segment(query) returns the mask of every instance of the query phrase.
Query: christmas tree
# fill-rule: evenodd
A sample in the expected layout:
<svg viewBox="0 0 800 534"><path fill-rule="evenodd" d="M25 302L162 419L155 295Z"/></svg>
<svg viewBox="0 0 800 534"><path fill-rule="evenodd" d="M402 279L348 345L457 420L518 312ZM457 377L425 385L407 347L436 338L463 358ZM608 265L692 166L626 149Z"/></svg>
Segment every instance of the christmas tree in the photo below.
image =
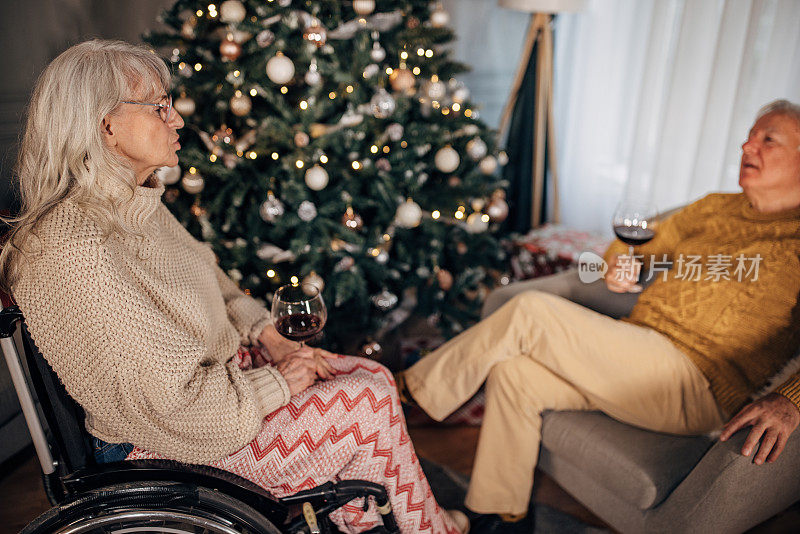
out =
<svg viewBox="0 0 800 534"><path fill-rule="evenodd" d="M461 330L477 318L482 298L505 266L497 232L508 210L496 169L506 156L497 150L495 135L480 121L465 86L454 78L467 67L452 60L445 45L454 38L444 9L425 0L227 0L219 5L191 0L179 0L161 16L168 30L146 36L147 42L167 54L174 68L174 107L185 118L180 167L158 172L166 185L165 202L193 234L211 244L223 268L247 292L268 302L275 290L285 283L308 282L321 287L329 310L324 345L334 349L361 347L364 340L374 341L413 311L433 319L448 334ZM368 343L361 353L379 349Z"/></svg>

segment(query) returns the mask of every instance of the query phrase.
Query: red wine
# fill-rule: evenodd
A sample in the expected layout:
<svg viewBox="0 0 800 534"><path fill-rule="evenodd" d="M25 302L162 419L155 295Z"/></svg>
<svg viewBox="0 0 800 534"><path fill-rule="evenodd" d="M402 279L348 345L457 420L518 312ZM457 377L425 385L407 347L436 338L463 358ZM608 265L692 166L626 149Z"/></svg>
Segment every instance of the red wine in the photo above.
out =
<svg viewBox="0 0 800 534"><path fill-rule="evenodd" d="M619 225L614 227L614 232L619 239L628 245L635 246L641 245L646 243L655 237L655 233L654 230L642 228L638 226L629 226Z"/></svg>
<svg viewBox="0 0 800 534"><path fill-rule="evenodd" d="M313 314L300 313L293 314L279 318L275 325L277 331L282 335L289 339L296 341L304 341L313 337L320 331L323 325L319 316Z"/></svg>

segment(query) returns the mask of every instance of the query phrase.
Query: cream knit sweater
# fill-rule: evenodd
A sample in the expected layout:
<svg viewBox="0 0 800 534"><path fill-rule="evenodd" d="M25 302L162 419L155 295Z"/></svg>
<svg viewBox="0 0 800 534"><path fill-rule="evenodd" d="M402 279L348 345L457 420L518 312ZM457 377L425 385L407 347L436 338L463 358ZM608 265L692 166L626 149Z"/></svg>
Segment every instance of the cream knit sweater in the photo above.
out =
<svg viewBox="0 0 800 534"><path fill-rule="evenodd" d="M62 202L37 225L38 240L32 239L31 247L42 250L21 261L21 277L12 289L34 340L73 398L85 409L87 431L106 442L126 442L173 459L194 463L210 462L237 451L255 437L265 416L290 401L288 384L274 367L266 366L243 373L231 359L241 344L253 344L270 319L265 308L241 292L217 265L213 252L190 235L160 202L164 187L140 187L114 193L127 196L121 213L124 224L139 235L113 235L104 239L98 226L71 201Z"/></svg>

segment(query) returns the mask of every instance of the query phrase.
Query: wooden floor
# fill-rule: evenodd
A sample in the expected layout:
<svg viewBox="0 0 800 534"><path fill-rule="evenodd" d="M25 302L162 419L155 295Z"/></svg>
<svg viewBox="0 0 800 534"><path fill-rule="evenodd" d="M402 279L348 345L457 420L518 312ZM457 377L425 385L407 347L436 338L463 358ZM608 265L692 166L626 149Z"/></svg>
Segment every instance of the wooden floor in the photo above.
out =
<svg viewBox="0 0 800 534"><path fill-rule="evenodd" d="M0 534L19 532L27 523L50 507L42 488L39 465L31 447L2 466L0 470ZM478 437L478 427L451 427L431 426L409 428L411 436L419 455L459 472L470 475ZM585 523L596 526L604 526L603 522L576 501L545 474L537 471L534 493L534 500L575 516ZM749 534L794 534L800 532L800 505L796 505L780 515L751 530Z"/></svg>

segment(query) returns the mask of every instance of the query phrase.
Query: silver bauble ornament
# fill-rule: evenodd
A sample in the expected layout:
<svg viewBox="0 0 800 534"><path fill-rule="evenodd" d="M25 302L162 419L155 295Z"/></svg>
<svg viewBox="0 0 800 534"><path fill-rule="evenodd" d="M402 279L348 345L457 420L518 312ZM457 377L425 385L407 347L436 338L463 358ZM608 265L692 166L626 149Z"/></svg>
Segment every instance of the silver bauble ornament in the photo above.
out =
<svg viewBox="0 0 800 534"><path fill-rule="evenodd" d="M470 157L475 160L479 160L485 156L486 156L488 152L488 148L486 144L480 137L476 137L469 141L466 146L466 150Z"/></svg>
<svg viewBox="0 0 800 534"><path fill-rule="evenodd" d="M267 62L266 69L267 76L273 83L280 84L285 84L292 80L295 72L295 68L292 60L280 52L279 52Z"/></svg>
<svg viewBox="0 0 800 534"><path fill-rule="evenodd" d="M220 21L227 24L242 22L246 16L246 10L244 5L238 0L227 0L220 5Z"/></svg>
<svg viewBox="0 0 800 534"><path fill-rule="evenodd" d="M405 228L411 228L416 227L420 223L422 215L422 211L419 205L412 200L408 199L398 207L395 217L398 225Z"/></svg>
<svg viewBox="0 0 800 534"><path fill-rule="evenodd" d="M440 81L428 81L425 86L425 92L431 100L439 101L445 98L447 94L447 87L445 83Z"/></svg>
<svg viewBox="0 0 800 534"><path fill-rule="evenodd" d="M195 112L196 108L196 104L194 100L184 95L183 95L173 101L173 108L182 116L187 117Z"/></svg>
<svg viewBox="0 0 800 534"><path fill-rule="evenodd" d="M401 124L397 123L392 123L394 124L389 125L386 130L387 134L391 140L396 142L401 140L403 136L404 132L404 128Z"/></svg>
<svg viewBox="0 0 800 534"><path fill-rule="evenodd" d="M374 11L375 7L375 0L353 0L353 9L358 15L365 16L370 14Z"/></svg>
<svg viewBox="0 0 800 534"><path fill-rule="evenodd" d="M377 118L382 119L389 117L394 113L396 106L395 99L384 88L380 88L371 99L370 104L373 115Z"/></svg>
<svg viewBox="0 0 800 534"><path fill-rule="evenodd" d="M319 165L314 165L305 172L305 184L311 189L315 191L319 191L323 189L327 186L329 179L328 174L324 168Z"/></svg>
<svg viewBox="0 0 800 534"><path fill-rule="evenodd" d="M368 65L364 68L363 75L364 79L370 78L376 75L380 72L380 67L376 64L373 63Z"/></svg>
<svg viewBox="0 0 800 534"><path fill-rule="evenodd" d="M183 177L182 182L182 186L186 192L192 194L196 194L202 191L204 187L204 180L200 174L196 173L186 173Z"/></svg>
<svg viewBox="0 0 800 534"><path fill-rule="evenodd" d="M460 163L460 158L458 152L449 145L438 150L435 156L435 165L438 170L444 173L450 173L456 170Z"/></svg>
<svg viewBox="0 0 800 534"><path fill-rule="evenodd" d="M496 170L498 166L496 158L490 155L484 158L480 161L479 166L480 171L484 174L489 175L493 174Z"/></svg>
<svg viewBox="0 0 800 534"><path fill-rule="evenodd" d="M381 46L378 42L375 42L370 53L371 59L377 63L381 62L385 59L386 55L386 51Z"/></svg>
<svg viewBox="0 0 800 534"><path fill-rule="evenodd" d="M305 82L309 85L314 86L318 85L321 81L321 76L319 72L317 66L316 61L312 60L311 64L309 65L309 69L306 73L304 78Z"/></svg>
<svg viewBox="0 0 800 534"><path fill-rule="evenodd" d="M381 292L371 297L372 302L379 310L383 311L387 311L392 308L397 304L399 299L397 295L384 288Z"/></svg>
<svg viewBox="0 0 800 534"><path fill-rule="evenodd" d="M467 217L466 224L466 228L467 232L475 234L476 233L480 233L486 231L488 228L488 221L484 220L483 214L479 213L472 213Z"/></svg>
<svg viewBox="0 0 800 534"><path fill-rule="evenodd" d="M321 294L325 286L325 283L322 277L318 275L315 271L311 271L307 276L303 278L302 283L304 284L308 284L317 288L318 292Z"/></svg>
<svg viewBox="0 0 800 534"><path fill-rule="evenodd" d="M434 11L430 14L430 19L432 26L439 28L449 25L450 17L448 13L441 4L438 4Z"/></svg>
<svg viewBox="0 0 800 534"><path fill-rule="evenodd" d="M267 29L260 32L256 35L256 41L259 47L263 48L267 47L273 43L275 39L275 35L272 31Z"/></svg>
<svg viewBox="0 0 800 534"><path fill-rule="evenodd" d="M238 91L230 100L230 109L232 113L240 117L249 114L252 108L252 102L249 96Z"/></svg>
<svg viewBox="0 0 800 534"><path fill-rule="evenodd" d="M181 170L180 166L176 165L177 166L169 167L165 166L158 169L155 174L162 184L167 185L171 185L177 183L181 178Z"/></svg>
<svg viewBox="0 0 800 534"><path fill-rule="evenodd" d="M277 218L282 216L285 212L285 208L282 202L270 192L267 196L267 198L261 205L259 213L263 220L267 222L272 222Z"/></svg>
<svg viewBox="0 0 800 534"><path fill-rule="evenodd" d="M306 200L301 203L297 211L299 218L305 222L309 222L314 219L317 215L317 209L313 202Z"/></svg>

